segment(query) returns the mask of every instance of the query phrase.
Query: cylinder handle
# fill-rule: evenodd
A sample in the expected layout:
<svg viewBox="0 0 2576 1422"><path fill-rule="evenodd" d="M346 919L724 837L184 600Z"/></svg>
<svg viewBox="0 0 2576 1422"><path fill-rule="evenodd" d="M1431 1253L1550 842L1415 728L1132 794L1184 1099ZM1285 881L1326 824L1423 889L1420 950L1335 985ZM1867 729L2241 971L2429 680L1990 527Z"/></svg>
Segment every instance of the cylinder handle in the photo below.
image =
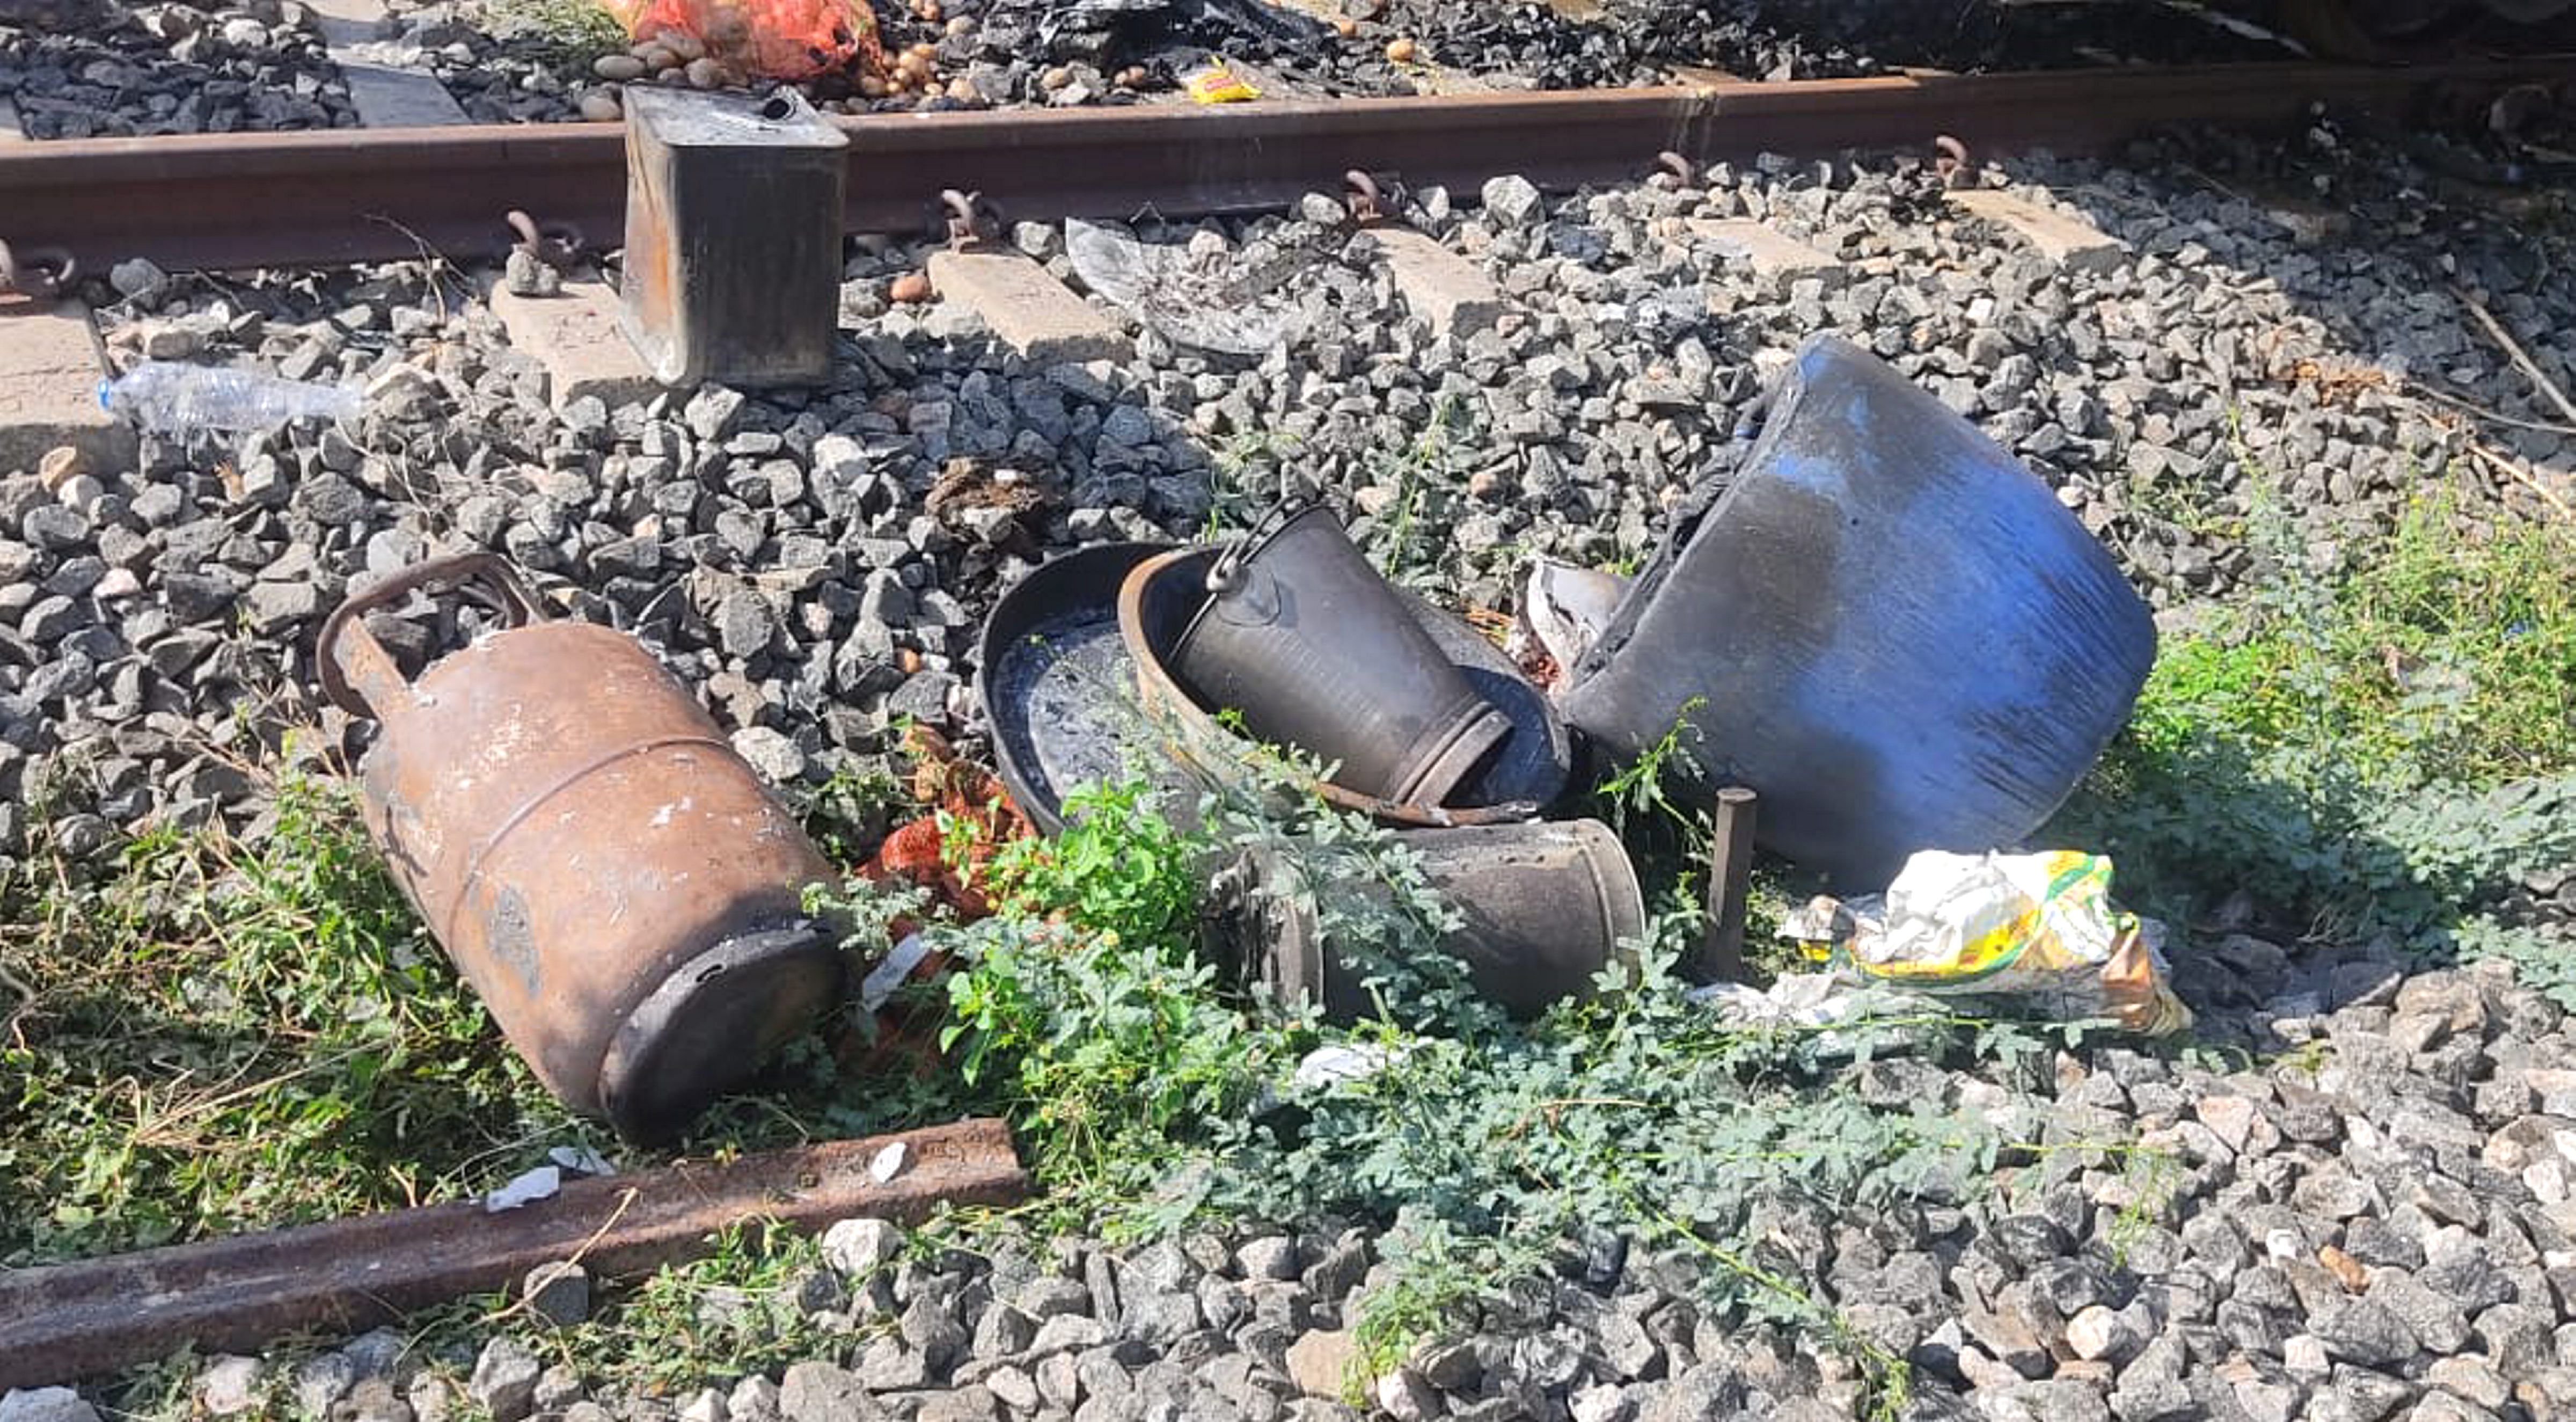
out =
<svg viewBox="0 0 2576 1422"><path fill-rule="evenodd" d="M372 703L409 685L390 656L362 623L363 615L419 591L448 592L475 585L491 596L511 629L546 620L546 613L514 568L503 557L485 550L427 560L396 572L363 592L352 595L330 614L316 639L317 673L324 692L333 704L355 716L379 719Z"/></svg>

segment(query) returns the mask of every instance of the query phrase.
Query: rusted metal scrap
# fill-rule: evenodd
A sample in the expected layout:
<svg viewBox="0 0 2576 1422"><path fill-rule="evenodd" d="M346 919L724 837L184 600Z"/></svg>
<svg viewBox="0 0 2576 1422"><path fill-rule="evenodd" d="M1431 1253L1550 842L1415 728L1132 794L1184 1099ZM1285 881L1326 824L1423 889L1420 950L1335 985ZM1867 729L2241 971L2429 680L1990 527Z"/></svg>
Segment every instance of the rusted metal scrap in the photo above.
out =
<svg viewBox="0 0 2576 1422"><path fill-rule="evenodd" d="M459 1297L504 1288L538 1265L576 1258L592 1272L619 1277L706 1254L715 1231L749 1220L768 1218L810 1232L847 1217L917 1220L939 1204L1006 1204L1022 1196L1028 1184L1001 1121L977 1119L895 1135L783 1149L716 1163L687 1161L635 1174L573 1181L549 1198L492 1214L477 1200L415 1208L66 1264L0 1273L0 1389L67 1382L158 1358L189 1344L201 1350L251 1350L298 1331L353 1332Z"/></svg>
<svg viewBox="0 0 2576 1422"><path fill-rule="evenodd" d="M1534 1018L1560 999L1588 997L1599 974L1614 962L1633 962L1633 945L1646 931L1646 906L1632 863L1614 832L1597 820L1581 819L1400 831L1395 839L1419 858L1426 881L1460 912L1459 924L1439 937L1439 950L1462 961L1477 991L1518 1017ZM1302 866L1277 853L1257 852L1219 876L1219 894L1231 901L1219 925L1220 942L1245 980L1264 982L1283 1000L1314 1002L1333 1021L1359 1021L1375 1011L1363 963L1345 961L1319 915L1318 898L1329 893L1385 894L1373 885L1315 884Z"/></svg>
<svg viewBox="0 0 2576 1422"><path fill-rule="evenodd" d="M804 912L802 890L836 877L786 808L762 784L699 705L630 635L573 620L548 620L505 561L478 553L415 565L349 599L323 626L316 651L325 690L344 709L383 724L363 767L365 820L399 884L517 1049L558 1096L642 1141L669 1137L834 1001L844 976L835 927ZM505 626L407 678L364 623L365 615L417 592L461 593L472 587L500 606Z"/></svg>
<svg viewBox="0 0 2576 1422"><path fill-rule="evenodd" d="M2290 127L2320 105L2397 115L2434 87L2490 92L2519 83L2564 83L2572 61L2543 57L2394 67L2306 64L2114 69L2008 74L1922 74L1697 88L1454 95L1349 101L926 113L846 118L845 231L910 231L923 222L922 195L952 188L1003 197L1015 218L1128 217L1147 205L1168 216L1278 210L1357 165L1458 191L1509 171L1550 187L1629 180L1660 150L1700 162L1767 152L1824 157L1854 148L1909 146L1946 131L1989 157L2039 145L2061 152L2106 148L2155 126ZM414 259L422 241L454 258L501 255L515 239L493 214L517 206L600 234L624 229L625 137L614 125L504 125L455 128L211 134L25 143L0 160L0 206L11 242L71 250L92 270L138 255L175 269Z"/></svg>

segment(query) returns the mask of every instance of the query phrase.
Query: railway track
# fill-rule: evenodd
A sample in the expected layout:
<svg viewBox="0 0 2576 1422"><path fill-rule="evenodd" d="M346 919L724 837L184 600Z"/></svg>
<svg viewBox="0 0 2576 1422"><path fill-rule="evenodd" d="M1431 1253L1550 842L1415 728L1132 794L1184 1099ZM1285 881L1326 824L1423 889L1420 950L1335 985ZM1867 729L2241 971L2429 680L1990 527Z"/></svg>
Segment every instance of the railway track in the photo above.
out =
<svg viewBox="0 0 2576 1422"><path fill-rule="evenodd" d="M1458 187L1509 170L1558 187L1637 176L1667 151L1695 163L1773 153L1804 157L1871 147L1925 148L1944 135L1980 153L2099 150L2159 127L2284 129L2318 108L2403 120L2431 95L2486 97L2520 86L2576 82L2576 56L2394 68L2312 64L1902 77L1578 92L1481 94L1212 108L1150 107L883 115L838 119L850 139L845 228L853 232L909 232L933 225L942 189L981 190L1025 218L1205 215L1282 207L1356 169ZM179 269L398 259L429 249L457 258L495 255L513 240L501 217L514 207L598 240L620 229L624 175L623 135L611 126L531 125L237 134L67 141L0 147L0 235L29 265L72 263L93 273L131 256Z"/></svg>

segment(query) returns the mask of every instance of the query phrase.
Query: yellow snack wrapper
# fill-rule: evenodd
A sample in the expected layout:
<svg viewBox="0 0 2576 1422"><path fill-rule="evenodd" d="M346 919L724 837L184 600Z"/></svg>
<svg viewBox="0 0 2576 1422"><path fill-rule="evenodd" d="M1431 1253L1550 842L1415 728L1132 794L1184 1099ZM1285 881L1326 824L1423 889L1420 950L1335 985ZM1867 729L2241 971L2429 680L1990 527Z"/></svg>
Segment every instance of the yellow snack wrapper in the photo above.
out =
<svg viewBox="0 0 2576 1422"><path fill-rule="evenodd" d="M1221 62L1188 76L1184 83L1184 90L1191 101L1203 104L1215 104L1249 102L1260 97L1259 92Z"/></svg>
<svg viewBox="0 0 2576 1422"><path fill-rule="evenodd" d="M2063 1019L2106 1018L2145 1035L2164 1036L2190 1026L2192 1013L2171 991L2162 957L2162 925L2117 908L2111 899L2112 863L2107 857L2074 851L1973 855L1926 851L1913 855L1883 896L1814 901L1787 915L1780 929L1812 960L1844 962L1859 975L1922 993L2013 997Z"/></svg>

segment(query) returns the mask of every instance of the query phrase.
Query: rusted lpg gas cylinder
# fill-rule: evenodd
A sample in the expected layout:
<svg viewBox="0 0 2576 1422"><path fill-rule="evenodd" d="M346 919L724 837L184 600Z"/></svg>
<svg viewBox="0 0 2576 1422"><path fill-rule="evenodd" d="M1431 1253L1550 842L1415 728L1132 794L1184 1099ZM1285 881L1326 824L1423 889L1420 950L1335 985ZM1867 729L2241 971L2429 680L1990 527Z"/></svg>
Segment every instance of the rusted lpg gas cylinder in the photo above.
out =
<svg viewBox="0 0 2576 1422"><path fill-rule="evenodd" d="M668 1138L810 1022L839 992L843 968L831 927L802 910L802 888L833 877L820 854L689 694L634 639L606 627L546 617L512 569L495 555L477 553L417 565L344 602L323 626L316 651L324 688L335 704L382 727L362 766L366 823L408 897L515 1047L557 1096L641 1142ZM417 591L451 594L472 587L489 596L507 624L406 678L362 618Z"/></svg>

